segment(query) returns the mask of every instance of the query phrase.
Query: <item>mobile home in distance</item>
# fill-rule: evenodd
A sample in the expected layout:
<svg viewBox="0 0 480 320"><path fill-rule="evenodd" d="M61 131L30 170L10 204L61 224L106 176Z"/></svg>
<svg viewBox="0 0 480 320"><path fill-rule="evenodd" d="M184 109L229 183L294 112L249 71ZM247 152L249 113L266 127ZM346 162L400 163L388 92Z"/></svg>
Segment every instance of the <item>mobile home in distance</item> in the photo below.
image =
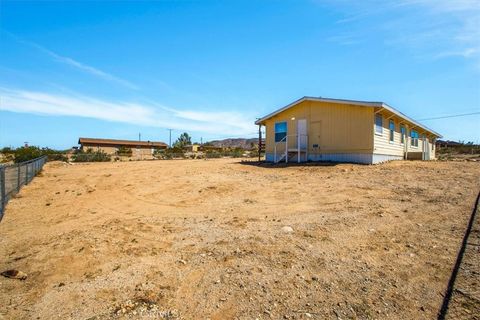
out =
<svg viewBox="0 0 480 320"><path fill-rule="evenodd" d="M435 159L435 142L441 135L412 119L385 103L311 97L304 97L256 121L255 124L266 127L265 147L266 161L275 163L282 162L326 161L371 164L379 163L391 160L413 159L420 160L428 160Z"/></svg>

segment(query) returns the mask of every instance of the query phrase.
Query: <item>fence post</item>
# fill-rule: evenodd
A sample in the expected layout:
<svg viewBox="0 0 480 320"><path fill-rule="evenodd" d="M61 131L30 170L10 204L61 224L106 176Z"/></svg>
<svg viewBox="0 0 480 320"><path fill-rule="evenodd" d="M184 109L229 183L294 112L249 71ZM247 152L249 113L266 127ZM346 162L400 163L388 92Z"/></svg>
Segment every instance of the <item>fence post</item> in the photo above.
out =
<svg viewBox="0 0 480 320"><path fill-rule="evenodd" d="M17 176L17 194L20 190L21 186L21 165L20 162L17 166L17 171L18 169Z"/></svg>
<svg viewBox="0 0 480 320"><path fill-rule="evenodd" d="M0 221L2 220L5 207L6 203L6 192L5 171L5 167L3 166L1 167L0 168L0 182L1 192L0 197L1 197L0 216Z"/></svg>
<svg viewBox="0 0 480 320"><path fill-rule="evenodd" d="M25 166L26 166L25 181L25 185L29 184L28 183L28 163L26 163Z"/></svg>

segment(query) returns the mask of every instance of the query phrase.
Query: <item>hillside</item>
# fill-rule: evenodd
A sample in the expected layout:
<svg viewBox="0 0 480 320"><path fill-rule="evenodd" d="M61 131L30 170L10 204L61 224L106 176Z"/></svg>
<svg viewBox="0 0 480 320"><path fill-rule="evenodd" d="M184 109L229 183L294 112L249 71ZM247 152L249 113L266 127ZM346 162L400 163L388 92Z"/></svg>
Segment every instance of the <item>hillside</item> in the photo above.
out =
<svg viewBox="0 0 480 320"><path fill-rule="evenodd" d="M239 148L246 149L253 149L258 143L258 138L248 138L250 139L242 138L229 138L231 139L218 140L214 140L207 143L217 147Z"/></svg>

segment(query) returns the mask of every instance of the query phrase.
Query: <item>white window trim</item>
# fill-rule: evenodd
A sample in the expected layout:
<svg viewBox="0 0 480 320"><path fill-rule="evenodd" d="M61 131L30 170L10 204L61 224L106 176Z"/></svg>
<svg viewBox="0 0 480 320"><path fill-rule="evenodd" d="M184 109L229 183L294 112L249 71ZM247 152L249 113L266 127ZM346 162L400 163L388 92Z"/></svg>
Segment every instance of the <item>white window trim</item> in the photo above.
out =
<svg viewBox="0 0 480 320"><path fill-rule="evenodd" d="M389 136L388 137L390 144L395 144L395 121L390 119L389 120L389 128L388 132ZM392 124L393 122L393 130L390 128L390 124ZM394 139L389 139L391 138L392 130L393 132L393 136L392 138Z"/></svg>
<svg viewBox="0 0 480 320"><path fill-rule="evenodd" d="M276 133L277 135L276 128L276 124L281 123L285 123L286 125L286 129L285 134L288 135L288 121L286 120L279 120L281 121L276 121L274 124L274 143L278 143L280 141L276 141Z"/></svg>
<svg viewBox="0 0 480 320"><path fill-rule="evenodd" d="M400 132L400 145L405 145L405 141L407 137L406 130L405 126L401 125L400 126L399 128ZM402 132L402 127L404 129L403 131L405 132ZM403 141L402 143L402 139L403 137Z"/></svg>
<svg viewBox="0 0 480 320"><path fill-rule="evenodd" d="M416 149L418 149L419 148L420 136L419 132L417 130L411 129L410 130L409 138L410 140L410 147ZM415 138L417 142L417 145L416 146L412 144L412 142L414 139L411 135L411 133L412 131L417 133L418 138Z"/></svg>
<svg viewBox="0 0 480 320"><path fill-rule="evenodd" d="M381 114L377 114L377 112L374 116L374 131L375 135L379 136L383 136L384 129L383 126L383 115ZM380 128L382 129L381 132L377 132L377 124L376 122L377 116L380 116L382 120L382 122Z"/></svg>

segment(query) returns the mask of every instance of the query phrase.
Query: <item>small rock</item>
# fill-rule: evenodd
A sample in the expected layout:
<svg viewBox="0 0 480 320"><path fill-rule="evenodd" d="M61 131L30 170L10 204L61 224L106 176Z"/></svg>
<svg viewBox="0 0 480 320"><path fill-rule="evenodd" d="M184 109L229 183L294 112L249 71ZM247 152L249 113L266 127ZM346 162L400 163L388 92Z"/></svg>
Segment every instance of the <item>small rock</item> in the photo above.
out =
<svg viewBox="0 0 480 320"><path fill-rule="evenodd" d="M306 314L305 312L305 316L308 318L312 318L312 315L311 314L307 312Z"/></svg>
<svg viewBox="0 0 480 320"><path fill-rule="evenodd" d="M285 233L293 233L294 231L292 227L288 226L285 226L280 229Z"/></svg>
<svg viewBox="0 0 480 320"><path fill-rule="evenodd" d="M13 279L24 280L27 278L27 274L21 271L13 269L9 270L7 270L1 273L2 276Z"/></svg>
<svg viewBox="0 0 480 320"><path fill-rule="evenodd" d="M180 259L179 261L178 259L178 262L184 265L185 265L188 263L184 260Z"/></svg>

